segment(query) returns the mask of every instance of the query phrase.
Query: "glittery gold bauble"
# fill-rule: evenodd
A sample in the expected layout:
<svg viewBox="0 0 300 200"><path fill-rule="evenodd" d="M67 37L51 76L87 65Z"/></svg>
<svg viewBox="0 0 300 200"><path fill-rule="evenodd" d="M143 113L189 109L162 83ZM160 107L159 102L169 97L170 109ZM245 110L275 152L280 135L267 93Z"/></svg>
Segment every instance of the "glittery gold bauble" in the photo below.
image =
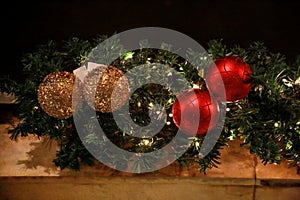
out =
<svg viewBox="0 0 300 200"><path fill-rule="evenodd" d="M82 96L78 90L80 90L79 81L80 80L76 81L76 85L74 87L75 80L76 78L74 74L69 72L55 72L46 76L43 81L39 86L38 93L38 100L41 107L47 114L53 117L61 119L65 119L71 117L73 113L73 109L76 110L81 107L83 101ZM79 92L74 92L75 96L74 95L73 108L72 105L73 87Z"/></svg>
<svg viewBox="0 0 300 200"><path fill-rule="evenodd" d="M84 93L85 99L89 106L90 106L96 110L104 113L108 113L116 110L121 107L125 103L128 98L129 92L129 86L128 79L124 76L123 72L115 67L111 66L102 66L97 67L90 71L84 79ZM115 95L112 99L113 90Z"/></svg>

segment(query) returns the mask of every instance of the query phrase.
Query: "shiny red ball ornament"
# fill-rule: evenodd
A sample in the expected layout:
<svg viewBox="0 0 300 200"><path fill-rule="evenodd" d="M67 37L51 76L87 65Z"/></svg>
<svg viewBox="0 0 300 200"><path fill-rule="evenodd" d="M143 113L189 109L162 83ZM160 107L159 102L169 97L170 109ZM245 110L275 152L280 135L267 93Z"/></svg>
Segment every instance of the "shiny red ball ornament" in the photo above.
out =
<svg viewBox="0 0 300 200"><path fill-rule="evenodd" d="M173 120L176 126L184 133L189 136L204 135L210 130L215 127L219 119L220 114L219 107L217 101L211 99L210 95L208 91L195 88L193 88L179 95L175 101L172 108Z"/></svg>
<svg viewBox="0 0 300 200"><path fill-rule="evenodd" d="M230 102L234 102L238 100L242 99L246 97L250 91L251 87L251 76L252 72L250 66L241 58L237 56L227 56L218 58L214 61L215 65L211 65L206 71L205 78L206 84L209 90L219 101ZM222 82L223 80L226 97L222 93L219 87L223 87Z"/></svg>

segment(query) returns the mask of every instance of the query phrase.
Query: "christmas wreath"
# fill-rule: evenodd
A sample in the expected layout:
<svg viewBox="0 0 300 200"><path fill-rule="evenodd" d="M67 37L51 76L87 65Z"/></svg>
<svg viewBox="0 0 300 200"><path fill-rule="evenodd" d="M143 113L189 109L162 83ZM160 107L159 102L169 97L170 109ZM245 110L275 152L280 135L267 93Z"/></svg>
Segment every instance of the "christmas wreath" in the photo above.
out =
<svg viewBox="0 0 300 200"><path fill-rule="evenodd" d="M297 166L300 173L300 56L294 61L289 63L285 59L284 55L271 53L261 42L255 42L245 49L238 46L228 47L220 40L213 40L208 42L208 52L217 67L213 69L208 68L199 70L192 67L190 63L181 57L166 50L151 49L143 48L120 55L109 67L99 67L89 73L90 81L83 84L90 86L93 81L99 81L96 75L101 71L103 77L96 87L96 94L88 87L84 87L84 96L94 95L95 101L81 96L73 97L72 91L83 86L75 84L77 79L73 72L82 66L91 50L99 43L105 40L106 36L102 36L92 41L83 40L76 38L72 38L59 47L52 41L40 46L35 52L26 54L22 60L22 78L3 77L1 83L1 92L12 93L17 97L17 113L20 121L10 132L12 140L20 136L24 137L33 134L39 137L45 136L58 141L60 148L54 160L55 165L63 169L67 167L76 170L80 170L80 162L92 164L95 158L84 146L76 130L72 116L74 109L85 107L96 110L96 116L108 139L112 141L115 145L130 152L141 153L153 152L169 143L179 130L189 135L194 124L199 124L196 136L190 138L191 142L184 154L176 160L182 165L187 165L198 162L200 171L205 173L207 169L219 166L220 151L229 141L240 137L243 141L241 147L248 148L250 152L257 155L264 164L271 163L279 163L284 159L288 160L291 166ZM142 126L147 125L151 120L149 113L156 112L154 104L158 104L166 110L167 118L161 131L152 137L140 138L124 133L129 130L121 130L114 121L112 112L120 108L129 96L127 89L129 80L121 78L125 72L134 67L146 63L157 63L166 64L183 75L194 88L183 93L177 98L165 88L156 84L147 84L138 89L130 96L129 105L130 116L134 122ZM201 146L210 127L218 128L217 120L221 115L219 107L226 105L226 115L221 134L210 152L205 156L199 156ZM218 96L218 90L214 83L222 78L226 92L226 98ZM90 133L85 138L85 142L97 145L97 133ZM112 87L118 82L120 86L117 98L111 98ZM195 114L194 107L201 115L201 119L195 122L191 116ZM119 166L124 165L126 158L122 157L112 165ZM199 59L198 54L190 50L187 54L192 59ZM133 166L135 172L139 172L141 163ZM218 98L212 99L207 89ZM203 80L203 74L209 74L208 79ZM216 68L222 76L215 76ZM72 107L72 101L77 98L76 105ZM114 101L115 108L108 106ZM104 146L101 153L105 154L106 150ZM152 163L144 163L147 167Z"/></svg>

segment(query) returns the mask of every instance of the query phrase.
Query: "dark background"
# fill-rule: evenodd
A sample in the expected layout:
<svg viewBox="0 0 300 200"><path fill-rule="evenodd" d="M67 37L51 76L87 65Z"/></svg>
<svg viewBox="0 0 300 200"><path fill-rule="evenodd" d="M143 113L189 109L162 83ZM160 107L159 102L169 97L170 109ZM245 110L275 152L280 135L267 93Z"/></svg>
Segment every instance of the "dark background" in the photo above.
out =
<svg viewBox="0 0 300 200"><path fill-rule="evenodd" d="M206 48L209 40L222 38L227 45L238 44L243 47L247 47L251 42L262 41L271 51L283 53L290 60L300 53L300 1L294 0L281 1L275 0L255 0L251 1L247 0L241 1L234 0L226 1L213 0L209 1L191 0L178 1L172 0L150 0L146 1L120 0L97 1L93 0L48 0L32 1L9 1L7 5L1 4L2 34L2 51L1 74L17 75L22 67L18 64L24 53L35 51L37 45L45 43L50 39L59 43L73 36L85 39L92 39L97 35L109 35L134 28L148 26L164 27L179 31L193 38Z"/></svg>

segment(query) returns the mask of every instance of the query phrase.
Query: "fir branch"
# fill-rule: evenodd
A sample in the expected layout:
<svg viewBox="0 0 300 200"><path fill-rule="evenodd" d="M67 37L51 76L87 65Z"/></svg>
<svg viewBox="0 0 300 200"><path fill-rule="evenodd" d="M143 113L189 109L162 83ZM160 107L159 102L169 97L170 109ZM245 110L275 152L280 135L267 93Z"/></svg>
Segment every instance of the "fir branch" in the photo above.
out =
<svg viewBox="0 0 300 200"><path fill-rule="evenodd" d="M211 152L205 158L199 159L199 146L203 141L203 137L196 137L186 153L177 160L183 165L187 165L191 162L198 162L200 171L205 173L206 170L219 165L220 149L227 145L228 139L239 136L245 140L242 146L248 147L250 152L260 157L263 163L279 163L283 159L287 159L292 166L300 167L300 124L299 120L300 106L300 56L297 57L294 63L288 64L285 57L280 54L271 52L260 42L255 42L245 49L236 45L232 48L227 47L222 40L213 40L208 43L210 56L216 58L230 54L242 57L250 66L253 72L252 81L252 89L247 98L227 105L228 109L223 131L221 136ZM15 94L18 104L18 111L20 122L11 132L11 138L15 139L19 136L26 136L31 133L40 136L47 136L58 141L61 148L53 162L62 169L67 168L79 170L81 162L91 164L94 159L85 148L76 132L72 119L60 120L49 116L42 111L37 100L37 90L39 85L49 73L66 70L71 71L82 65L87 57L91 55L92 61L99 62L96 58L101 53L100 62L110 60L106 54L101 54L109 48L114 47L116 59L111 64L125 72L136 66L147 63L161 63L169 66L183 74L192 85L201 82L204 88L204 81L199 71L203 62L197 61L199 65L197 70L187 61L175 54L169 53L170 46L163 43L165 50L143 48L129 53L132 55L128 57L123 47L119 45L117 38L110 41L100 49L95 46L101 41L102 42L108 37L100 36L91 42L77 38L70 38L60 50L52 40L41 46L35 52L26 54L22 60L24 81L14 80L7 77L1 79L0 91ZM177 128L174 124L172 118L168 117L169 125L164 127L161 133L150 139L153 143L150 148L144 148L140 145L142 140L131 136L118 129L110 114L104 114L98 113L101 125L105 125L105 131L110 139L118 146L133 152L150 152L159 149L170 141L177 132ZM159 103L170 115L172 105L176 97L166 89L158 86L149 84L134 93L130 101L132 118L140 125L147 125L149 121L149 103ZM193 61L199 57L199 53L189 50L186 55ZM91 144L97 140L92 132L86 139ZM121 162L113 164L122 165L129 158L119 158ZM137 102L145 103L140 106L136 106ZM134 166L137 171L143 166ZM146 46L146 42L140 44ZM93 49L92 54L88 53ZM146 163L149 167L152 164Z"/></svg>

